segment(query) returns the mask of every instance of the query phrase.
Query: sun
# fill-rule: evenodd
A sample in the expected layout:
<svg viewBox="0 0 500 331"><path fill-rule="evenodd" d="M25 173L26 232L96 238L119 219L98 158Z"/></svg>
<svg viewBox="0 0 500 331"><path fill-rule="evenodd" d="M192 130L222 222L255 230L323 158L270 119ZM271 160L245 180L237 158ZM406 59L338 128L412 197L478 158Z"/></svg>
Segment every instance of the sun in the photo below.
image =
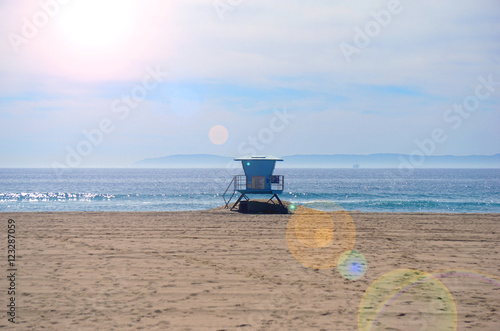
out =
<svg viewBox="0 0 500 331"><path fill-rule="evenodd" d="M111 51L126 42L133 30L133 26L135 7L135 1L131 0L76 0L69 3L60 11L57 18L60 31L65 37L66 42L74 47L80 48L83 51L91 53L96 52L98 53Z"/></svg>

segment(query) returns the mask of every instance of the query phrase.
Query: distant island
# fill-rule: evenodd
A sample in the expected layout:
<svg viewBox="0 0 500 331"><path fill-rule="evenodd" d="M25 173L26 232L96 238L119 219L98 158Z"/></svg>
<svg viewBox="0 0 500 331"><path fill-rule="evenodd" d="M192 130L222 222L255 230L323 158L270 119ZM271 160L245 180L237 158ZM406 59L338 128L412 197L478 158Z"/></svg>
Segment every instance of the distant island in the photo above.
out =
<svg viewBox="0 0 500 331"><path fill-rule="evenodd" d="M402 167L423 168L500 168L500 154L488 155L450 156L452 155L438 156L420 156L400 154L379 153L366 155L344 154L322 155L315 154L309 155L298 155L282 156L285 162L279 164L280 168L352 168L356 169L371 168L398 168ZM136 162L132 167L149 168L223 168L231 164L234 158L239 156L230 157L206 154L180 154L154 158L149 158Z"/></svg>

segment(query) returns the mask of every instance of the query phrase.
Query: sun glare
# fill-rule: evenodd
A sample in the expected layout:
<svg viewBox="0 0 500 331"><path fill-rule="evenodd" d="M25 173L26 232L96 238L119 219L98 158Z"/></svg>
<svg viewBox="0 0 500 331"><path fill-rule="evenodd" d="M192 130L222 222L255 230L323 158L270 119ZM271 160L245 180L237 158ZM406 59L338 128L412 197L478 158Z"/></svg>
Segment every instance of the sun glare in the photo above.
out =
<svg viewBox="0 0 500 331"><path fill-rule="evenodd" d="M58 19L61 31L65 36L68 42L86 52L108 52L125 43L132 30L135 1L127 0L81 0L72 2L60 12Z"/></svg>

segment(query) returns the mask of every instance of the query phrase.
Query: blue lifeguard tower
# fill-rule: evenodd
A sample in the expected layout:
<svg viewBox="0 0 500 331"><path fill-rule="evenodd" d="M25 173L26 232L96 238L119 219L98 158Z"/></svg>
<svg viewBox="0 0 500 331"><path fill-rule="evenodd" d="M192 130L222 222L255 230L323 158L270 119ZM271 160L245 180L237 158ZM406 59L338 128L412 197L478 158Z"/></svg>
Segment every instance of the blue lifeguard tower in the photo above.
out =
<svg viewBox="0 0 500 331"><path fill-rule="evenodd" d="M280 175L273 175L276 161L283 161L283 159L272 156L248 156L237 158L234 161L241 161L245 175L235 175L227 188L223 196L226 208L228 208L231 200L237 191L241 194L232 208L235 208L242 199L249 201L247 194L272 194L272 197L268 201L274 202L273 200L275 197L281 207L285 208L277 194L282 194L284 187L284 176ZM231 190L231 186L233 186L232 193L228 200L226 200L226 194Z"/></svg>

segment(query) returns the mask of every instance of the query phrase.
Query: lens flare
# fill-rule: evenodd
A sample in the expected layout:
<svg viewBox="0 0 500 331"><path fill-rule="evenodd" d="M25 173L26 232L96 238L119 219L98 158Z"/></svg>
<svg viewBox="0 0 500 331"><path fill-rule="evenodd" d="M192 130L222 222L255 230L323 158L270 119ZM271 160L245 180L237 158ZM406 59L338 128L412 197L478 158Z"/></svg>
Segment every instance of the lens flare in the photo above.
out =
<svg viewBox="0 0 500 331"><path fill-rule="evenodd" d="M457 311L455 303L451 294L445 285L431 274L422 271L409 269L400 269L384 275L371 284L362 298L358 311L358 326L360 331L371 330L379 330L396 329L400 327L402 318L404 318L409 329L436 330L456 330L457 324Z"/></svg>
<svg viewBox="0 0 500 331"><path fill-rule="evenodd" d="M227 140L229 136L229 134L227 128L221 125L214 125L209 131L209 138L212 143L216 145L220 145L224 144Z"/></svg>
<svg viewBox="0 0 500 331"><path fill-rule="evenodd" d="M332 229L326 228L322 228L316 231L314 235L314 240L316 244L317 247L326 247L332 244L333 238L333 223L332 225Z"/></svg>
<svg viewBox="0 0 500 331"><path fill-rule="evenodd" d="M287 242L289 249L292 254L299 262L308 267L314 269L328 269L336 266L340 256L345 252L351 252L354 245L356 233L354 223L349 213L344 210L329 213L301 206L291 205L290 209L294 211L290 218L287 226L286 235Z"/></svg>
<svg viewBox="0 0 500 331"><path fill-rule="evenodd" d="M362 277L366 273L367 267L367 261L363 254L354 250L349 252L345 252L340 256L338 261L337 268L340 274L345 278L351 280L356 280Z"/></svg>

